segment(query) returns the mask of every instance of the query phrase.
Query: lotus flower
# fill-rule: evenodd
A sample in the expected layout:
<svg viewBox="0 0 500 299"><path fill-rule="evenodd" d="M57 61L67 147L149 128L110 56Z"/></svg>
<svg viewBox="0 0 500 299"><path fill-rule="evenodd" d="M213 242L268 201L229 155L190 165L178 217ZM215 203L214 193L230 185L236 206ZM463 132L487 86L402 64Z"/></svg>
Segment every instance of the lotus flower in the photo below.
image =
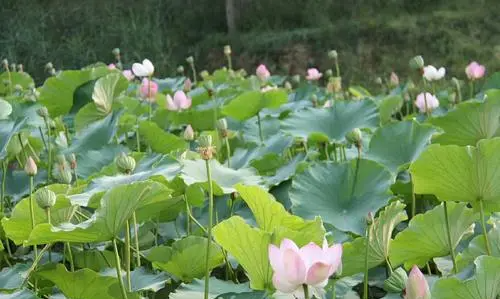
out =
<svg viewBox="0 0 500 299"><path fill-rule="evenodd" d="M30 176L34 176L37 174L37 170L38 170L37 166L35 162L31 156L29 156L25 164L25 168L24 169L27 175Z"/></svg>
<svg viewBox="0 0 500 299"><path fill-rule="evenodd" d="M135 75L139 77L148 77L153 75L154 73L154 67L150 60L146 59L144 59L142 63L134 63L132 67L132 70Z"/></svg>
<svg viewBox="0 0 500 299"><path fill-rule="evenodd" d="M428 284L424 276L417 266L413 266L406 284L404 299L430 299L431 297Z"/></svg>
<svg viewBox="0 0 500 299"><path fill-rule="evenodd" d="M270 76L271 75L266 66L267 65L261 64L257 67L256 72L256 74L258 78L262 81L266 81Z"/></svg>
<svg viewBox="0 0 500 299"><path fill-rule="evenodd" d="M146 78L143 78L142 83L140 87L140 91L141 97L146 99L147 101L151 102L155 102L157 91L158 93L158 87L157 83L153 81Z"/></svg>
<svg viewBox="0 0 500 299"><path fill-rule="evenodd" d="M188 141L194 140L194 131L191 125L188 125L185 130L183 134L184 139Z"/></svg>
<svg viewBox="0 0 500 299"><path fill-rule="evenodd" d="M116 65L112 63L111 64L107 64L109 65L107 66L109 70L115 70L116 69Z"/></svg>
<svg viewBox="0 0 500 299"><path fill-rule="evenodd" d="M188 78L184 81L184 85L183 88L185 92L189 92L192 88L192 83L190 79Z"/></svg>
<svg viewBox="0 0 500 299"><path fill-rule="evenodd" d="M427 93L420 93L417 97L415 103L415 104L422 114L428 111L430 112L436 108L439 107L439 101L435 96L430 93L426 92Z"/></svg>
<svg viewBox="0 0 500 299"><path fill-rule="evenodd" d="M315 68L311 68L307 70L307 74L306 79L310 81L314 81L319 80L322 76L323 74L318 71L319 70Z"/></svg>
<svg viewBox="0 0 500 299"><path fill-rule="evenodd" d="M134 73L130 70L124 70L122 73L125 78L129 81L131 81L135 79Z"/></svg>
<svg viewBox="0 0 500 299"><path fill-rule="evenodd" d="M446 71L444 67L439 68L439 70L435 67L431 65L430 65L423 67L423 77L428 81L436 81L442 79L445 75Z"/></svg>
<svg viewBox="0 0 500 299"><path fill-rule="evenodd" d="M398 86L399 84L399 79L398 75L394 72L392 72L390 76L390 82L392 86Z"/></svg>
<svg viewBox="0 0 500 299"><path fill-rule="evenodd" d="M288 239L284 239L279 247L271 244L269 247L269 257L272 268L274 272L273 277L273 284L279 292L291 294L296 292L301 293L303 283L316 288L321 289L326 286L329 277L335 273L341 264L342 246L338 244L329 247L325 239L323 247L321 247L312 242L299 249L295 243Z"/></svg>
<svg viewBox="0 0 500 299"><path fill-rule="evenodd" d="M478 63L474 61L473 61L466 67L465 72L467 76L470 80L476 80L482 78L485 74L485 70L486 72L485 66L481 65Z"/></svg>
<svg viewBox="0 0 500 299"><path fill-rule="evenodd" d="M167 95L167 109L173 111L180 111L180 110L189 108L191 106L192 102L191 98L187 97L187 95L182 91L176 91L173 98L169 95Z"/></svg>

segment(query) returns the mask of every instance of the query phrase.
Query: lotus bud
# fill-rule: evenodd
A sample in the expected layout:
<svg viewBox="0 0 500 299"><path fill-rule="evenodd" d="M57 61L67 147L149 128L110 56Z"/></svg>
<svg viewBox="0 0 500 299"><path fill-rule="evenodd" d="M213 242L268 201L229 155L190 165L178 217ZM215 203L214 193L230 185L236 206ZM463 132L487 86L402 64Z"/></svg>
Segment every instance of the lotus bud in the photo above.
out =
<svg viewBox="0 0 500 299"><path fill-rule="evenodd" d="M333 72L332 69L329 69L325 71L326 78L327 76L328 78L333 76Z"/></svg>
<svg viewBox="0 0 500 299"><path fill-rule="evenodd" d="M72 180L72 174L70 169L64 165L63 164L59 164L59 168L58 171L55 172L54 176L57 181L64 184L71 184Z"/></svg>
<svg viewBox="0 0 500 299"><path fill-rule="evenodd" d="M347 133L345 137L347 141L353 144L357 147L360 147L362 143L362 133L360 129L358 128L356 128L354 129L348 133Z"/></svg>
<svg viewBox="0 0 500 299"><path fill-rule="evenodd" d="M10 68L9 67L9 63L7 59L3 59L2 62L3 67L6 69Z"/></svg>
<svg viewBox="0 0 500 299"><path fill-rule="evenodd" d="M336 60L338 58L338 54L336 50L330 50L328 53L328 57L331 59Z"/></svg>
<svg viewBox="0 0 500 299"><path fill-rule="evenodd" d="M374 222L374 214L371 212L369 212L366 218L367 225L372 225Z"/></svg>
<svg viewBox="0 0 500 299"><path fill-rule="evenodd" d="M423 274L417 266L413 266L412 270L411 270L406 283L405 294L405 299L430 299L431 295L428 284Z"/></svg>
<svg viewBox="0 0 500 299"><path fill-rule="evenodd" d="M45 65L45 69L48 70L52 70L54 67L52 63L50 62L49 62Z"/></svg>
<svg viewBox="0 0 500 299"><path fill-rule="evenodd" d="M55 193L47 188L40 188L35 194L35 198L37 203L39 207L45 210L54 206L57 198Z"/></svg>
<svg viewBox="0 0 500 299"><path fill-rule="evenodd" d="M231 55L232 53L232 51L230 45L225 45L224 48L224 55L227 56Z"/></svg>
<svg viewBox="0 0 500 299"><path fill-rule="evenodd" d="M287 91L291 91L293 89L292 84L288 81L287 80L284 84L284 87Z"/></svg>
<svg viewBox="0 0 500 299"><path fill-rule="evenodd" d="M201 78L205 80L210 76L209 72L207 70L203 70L200 74Z"/></svg>
<svg viewBox="0 0 500 299"><path fill-rule="evenodd" d="M77 168L77 162L76 157L74 153L73 152L70 156L70 166L72 170L73 168L73 170Z"/></svg>
<svg viewBox="0 0 500 299"><path fill-rule="evenodd" d="M375 79L375 83L378 85L382 85L383 83L382 78L380 77L378 77Z"/></svg>
<svg viewBox="0 0 500 299"><path fill-rule="evenodd" d="M247 71L244 69L240 69L239 72L240 76L244 78L245 77L248 75Z"/></svg>
<svg viewBox="0 0 500 299"><path fill-rule="evenodd" d="M115 163L119 171L123 173L129 174L134 170L136 166L136 162L134 158L132 157L127 155L127 154L123 152L117 156L115 160Z"/></svg>
<svg viewBox="0 0 500 299"><path fill-rule="evenodd" d="M183 134L185 140L190 141L194 140L194 131L191 125L188 125L185 130Z"/></svg>
<svg viewBox="0 0 500 299"><path fill-rule="evenodd" d="M198 141L200 146L198 150L203 160L208 160L212 159L214 151L214 147L212 145L212 136L210 135L202 135L204 136L200 136Z"/></svg>
<svg viewBox="0 0 500 299"><path fill-rule="evenodd" d="M186 93L187 92L191 91L192 87L192 83L190 79L188 77L184 82L183 89Z"/></svg>
<svg viewBox="0 0 500 299"><path fill-rule="evenodd" d="M316 107L318 103L318 98L316 94L312 94L311 97L311 101L313 105L313 107Z"/></svg>
<svg viewBox="0 0 500 299"><path fill-rule="evenodd" d="M292 82L296 83L294 84L299 84L301 80L300 75L296 75L292 76Z"/></svg>
<svg viewBox="0 0 500 299"><path fill-rule="evenodd" d="M214 85L212 81L210 80L206 82L205 81L204 87L206 90L211 91L214 89Z"/></svg>
<svg viewBox="0 0 500 299"><path fill-rule="evenodd" d="M177 73L180 75L184 74L184 67L181 65L180 64L177 68Z"/></svg>
<svg viewBox="0 0 500 299"><path fill-rule="evenodd" d="M340 77L333 77L332 81L333 85L333 91L337 93L342 91L342 78Z"/></svg>
<svg viewBox="0 0 500 299"><path fill-rule="evenodd" d="M228 135L228 127L227 120L224 118L222 118L218 120L218 127L222 134L222 137L226 138Z"/></svg>
<svg viewBox="0 0 500 299"><path fill-rule="evenodd" d="M17 68L16 69L16 65L17 64L13 63L10 65L10 69L12 72L16 72Z"/></svg>
<svg viewBox="0 0 500 299"><path fill-rule="evenodd" d="M112 50L112 54L116 56L119 56L121 53L119 48L115 48Z"/></svg>
<svg viewBox="0 0 500 299"><path fill-rule="evenodd" d="M23 73L24 72L24 68L23 64L18 64L17 66L18 72Z"/></svg>
<svg viewBox="0 0 500 299"><path fill-rule="evenodd" d="M405 289L406 285L406 281L408 280L408 276L406 272L403 268L398 268L393 272L389 278L384 281L384 290L391 293L400 293Z"/></svg>
<svg viewBox="0 0 500 299"><path fill-rule="evenodd" d="M194 63L194 57L192 56L190 56L186 58L186 62L191 65L195 64Z"/></svg>
<svg viewBox="0 0 500 299"><path fill-rule="evenodd" d="M410 69L411 68L415 70L422 70L425 65L423 57L420 55L413 57L409 62Z"/></svg>
<svg viewBox="0 0 500 299"><path fill-rule="evenodd" d="M35 176L37 173L37 166L35 162L31 156L29 156L26 162L24 170L28 176Z"/></svg>

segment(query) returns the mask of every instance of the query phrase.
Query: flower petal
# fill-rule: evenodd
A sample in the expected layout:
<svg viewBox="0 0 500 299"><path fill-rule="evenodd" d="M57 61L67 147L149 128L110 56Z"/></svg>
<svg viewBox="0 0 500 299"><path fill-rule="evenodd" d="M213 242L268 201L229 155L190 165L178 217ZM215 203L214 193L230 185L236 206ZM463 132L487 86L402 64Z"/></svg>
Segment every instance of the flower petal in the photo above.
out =
<svg viewBox="0 0 500 299"><path fill-rule="evenodd" d="M329 264L321 262L316 262L318 263L313 264L308 270L306 278L306 284L311 285L317 285L324 282L324 281L328 279L331 266Z"/></svg>
<svg viewBox="0 0 500 299"><path fill-rule="evenodd" d="M307 268L311 267L314 263L319 262L325 262L322 248L316 244L312 242L310 242L310 243L304 246L300 249L300 253L302 258L305 262Z"/></svg>
<svg viewBox="0 0 500 299"><path fill-rule="evenodd" d="M148 73L146 69L142 64L138 63L134 63L132 66L132 70L135 75L139 77L149 76L148 75Z"/></svg>
<svg viewBox="0 0 500 299"><path fill-rule="evenodd" d="M339 267L341 263L342 253L343 251L342 244L336 244L327 249L326 254L328 263L331 265L329 276L336 272Z"/></svg>
<svg viewBox="0 0 500 299"><path fill-rule="evenodd" d="M283 253L283 257L282 261L284 265L284 276L286 277L287 281L293 284L299 285L305 283L306 271L306 266L302 258L298 252L291 249L286 249Z"/></svg>
<svg viewBox="0 0 500 299"><path fill-rule="evenodd" d="M144 59L142 63L142 64L146 71L148 76L152 76L154 73L154 66L150 60L146 59Z"/></svg>
<svg viewBox="0 0 500 299"><path fill-rule="evenodd" d="M171 96L169 95L166 96L167 108L168 110L175 111L179 110L179 108L173 100Z"/></svg>
<svg viewBox="0 0 500 299"><path fill-rule="evenodd" d="M279 291L285 293L292 293L300 287L300 285L295 285L288 282L285 278L281 276L277 273L274 273L272 279L274 287Z"/></svg>

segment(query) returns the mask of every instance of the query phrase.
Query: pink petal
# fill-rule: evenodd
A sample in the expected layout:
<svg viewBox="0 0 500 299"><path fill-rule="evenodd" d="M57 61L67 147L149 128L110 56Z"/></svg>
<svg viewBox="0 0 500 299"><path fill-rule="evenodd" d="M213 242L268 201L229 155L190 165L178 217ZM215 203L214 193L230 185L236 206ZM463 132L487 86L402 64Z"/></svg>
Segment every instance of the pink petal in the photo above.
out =
<svg viewBox="0 0 500 299"><path fill-rule="evenodd" d="M285 293L292 293L297 289L301 286L299 285L295 285L288 282L285 278L280 276L278 273L274 273L272 279L274 287L279 291Z"/></svg>
<svg viewBox="0 0 500 299"><path fill-rule="evenodd" d="M429 287L425 278L425 277L417 266L413 266L408 279L406 283L406 298L413 299L413 298L417 299L423 299L430 298L430 294Z"/></svg>
<svg viewBox="0 0 500 299"><path fill-rule="evenodd" d="M306 266L303 260L298 252L293 249L286 249L283 254L284 273L287 281L295 285L303 284L306 276Z"/></svg>
<svg viewBox="0 0 500 299"><path fill-rule="evenodd" d="M336 272L340 265L343 251L342 244L335 244L326 250L327 261L331 266L329 274L329 276L334 275L332 274Z"/></svg>
<svg viewBox="0 0 500 299"><path fill-rule="evenodd" d="M280 249L282 252L287 249L291 249L294 251L299 252L299 248L298 247L292 240L286 238L282 240L280 245Z"/></svg>
<svg viewBox="0 0 500 299"><path fill-rule="evenodd" d="M168 110L175 111L179 110L179 108L173 100L171 96L169 95L166 96L167 108Z"/></svg>
<svg viewBox="0 0 500 299"><path fill-rule="evenodd" d="M311 285L316 285L322 283L326 280L327 280L330 275L329 276L331 266L326 263L318 262L314 264L313 264L308 270L306 278L306 284Z"/></svg>
<svg viewBox="0 0 500 299"><path fill-rule="evenodd" d="M278 247L272 244L270 244L268 250L269 258L271 266L274 271L274 272L278 272L283 273L284 271L283 262L283 258L282 253Z"/></svg>
<svg viewBox="0 0 500 299"><path fill-rule="evenodd" d="M304 246L300 249L300 253L302 258L305 262L307 268L311 267L314 263L322 261L327 262L323 260L323 251L321 247L320 247L316 244L312 242L310 242L310 243Z"/></svg>

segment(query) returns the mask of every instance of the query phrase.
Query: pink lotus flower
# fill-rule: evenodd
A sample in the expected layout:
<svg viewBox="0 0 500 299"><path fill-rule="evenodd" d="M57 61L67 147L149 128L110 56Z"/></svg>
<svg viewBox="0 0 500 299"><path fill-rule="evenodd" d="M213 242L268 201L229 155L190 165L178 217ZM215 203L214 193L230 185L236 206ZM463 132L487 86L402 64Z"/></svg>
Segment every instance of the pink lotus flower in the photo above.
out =
<svg viewBox="0 0 500 299"><path fill-rule="evenodd" d="M485 70L486 72L485 66L481 65L478 63L474 61L473 61L466 67L465 72L467 76L470 80L476 80L482 78L485 74Z"/></svg>
<svg viewBox="0 0 500 299"><path fill-rule="evenodd" d="M408 279L406 283L404 298L407 299L430 299L431 297L428 284L424 276L417 266L413 266Z"/></svg>
<svg viewBox="0 0 500 299"><path fill-rule="evenodd" d="M122 72L123 76L125 76L128 81L131 81L135 79L135 76L131 70L125 70Z"/></svg>
<svg viewBox="0 0 500 299"><path fill-rule="evenodd" d="M256 74L258 78L262 81L266 81L270 76L271 75L266 66L267 65L261 64L257 67L256 72Z"/></svg>
<svg viewBox="0 0 500 299"><path fill-rule="evenodd" d="M25 168L24 169L27 175L30 176L34 176L37 174L37 170L38 170L37 166L35 162L31 156L29 156L25 164Z"/></svg>
<svg viewBox="0 0 500 299"><path fill-rule="evenodd" d="M185 92L189 92L192 88L192 83L190 79L188 78L184 81L184 85L183 88Z"/></svg>
<svg viewBox="0 0 500 299"><path fill-rule="evenodd" d="M310 81L314 81L319 80L322 76L323 74L318 71L319 70L315 68L311 68L307 70L307 74L306 79Z"/></svg>
<svg viewBox="0 0 500 299"><path fill-rule="evenodd" d="M191 125L188 125L185 130L183 134L184 139L188 141L194 140L194 131Z"/></svg>
<svg viewBox="0 0 500 299"><path fill-rule="evenodd" d="M146 99L147 101L151 102L155 102L156 100L156 95L158 91L158 84L155 82L146 78L143 78L142 83L140 87L140 91L141 97Z"/></svg>
<svg viewBox="0 0 500 299"><path fill-rule="evenodd" d="M191 106L192 102L191 98L187 97L187 95L182 91L176 91L173 98L169 95L167 95L167 109L173 111L179 111L184 109L188 109Z"/></svg>
<svg viewBox="0 0 500 299"><path fill-rule="evenodd" d="M435 96L430 93L426 92L427 93L420 93L417 97L415 103L415 104L422 114L428 111L430 112L436 108L439 107L439 101Z"/></svg>
<svg viewBox="0 0 500 299"><path fill-rule="evenodd" d="M112 63L111 64L107 64L109 65L107 66L109 70L115 70L116 69L116 65Z"/></svg>
<svg viewBox="0 0 500 299"><path fill-rule="evenodd" d="M428 81L436 81L442 79L445 75L446 71L444 67L442 67L438 69L435 67L431 65L430 65L423 67L423 77Z"/></svg>
<svg viewBox="0 0 500 299"><path fill-rule="evenodd" d="M328 282L328 278L335 273L340 266L342 253L342 244L337 244L329 247L325 239L323 247L321 247L312 242L299 249L293 241L285 238L281 243L280 247L273 245L269 245L269 257L272 268L274 272L273 277L273 284L278 291L289 294L302 291L302 285L306 284L313 287L321 289L325 287Z"/></svg>

